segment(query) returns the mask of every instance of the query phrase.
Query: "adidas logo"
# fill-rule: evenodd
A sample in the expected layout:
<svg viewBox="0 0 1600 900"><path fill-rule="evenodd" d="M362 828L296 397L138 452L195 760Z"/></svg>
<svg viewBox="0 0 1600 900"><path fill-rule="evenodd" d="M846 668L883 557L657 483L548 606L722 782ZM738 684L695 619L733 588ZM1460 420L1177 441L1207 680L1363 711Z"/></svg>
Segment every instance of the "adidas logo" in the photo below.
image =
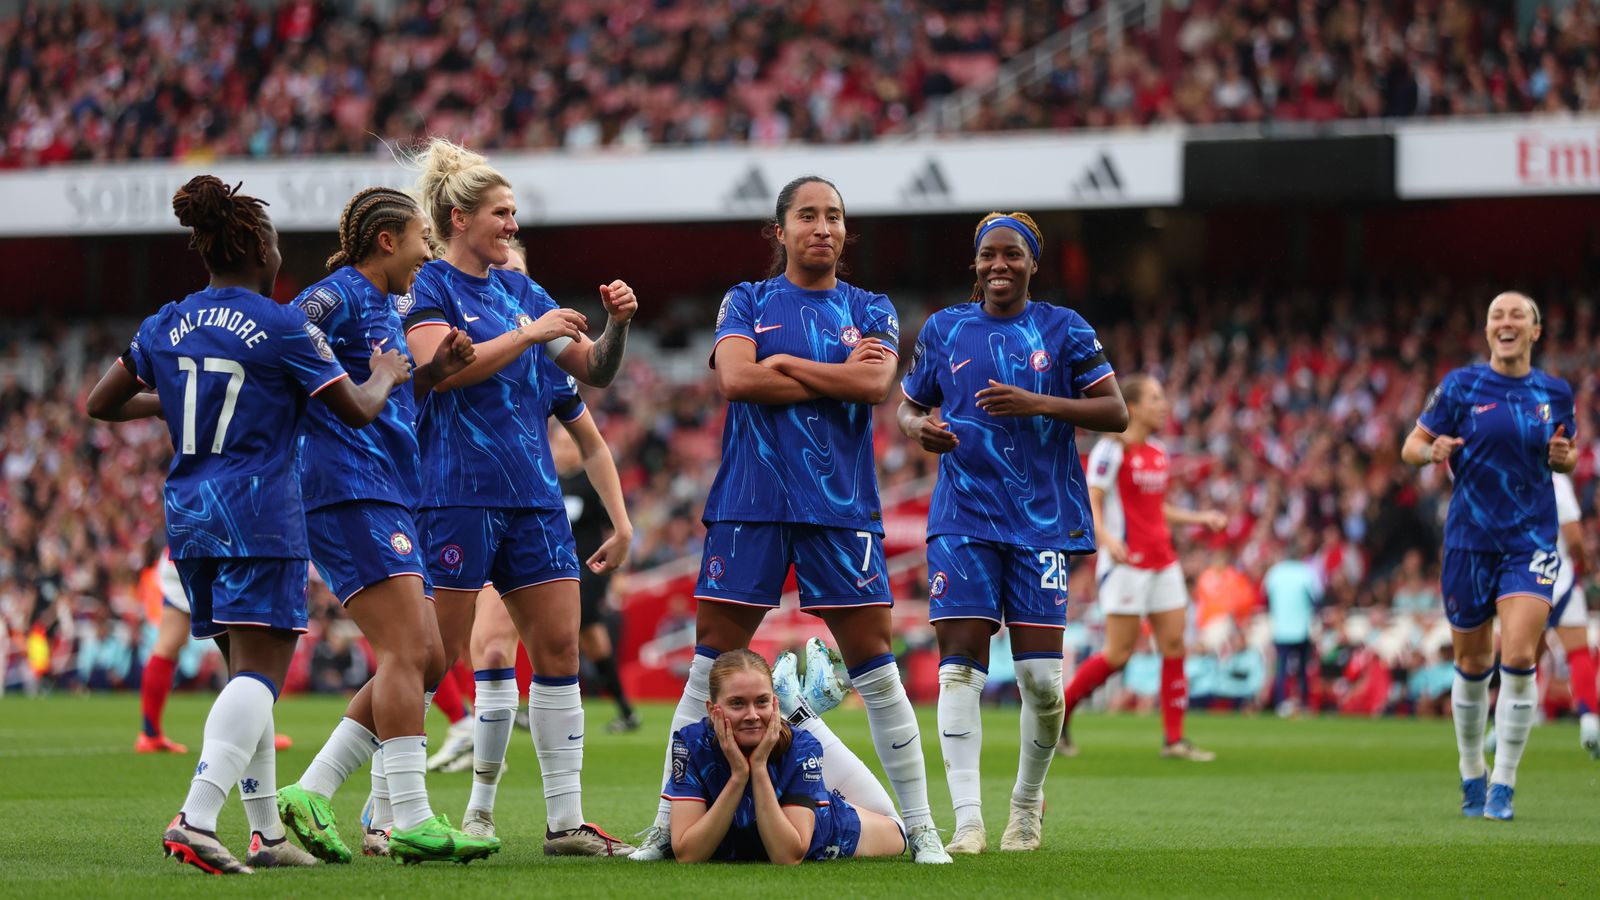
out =
<svg viewBox="0 0 1600 900"><path fill-rule="evenodd" d="M1075 198L1120 197L1124 192L1123 180L1110 156L1103 152L1069 185Z"/></svg>
<svg viewBox="0 0 1600 900"><path fill-rule="evenodd" d="M927 204L947 202L952 197L949 183L936 159L930 158L925 167L915 174L908 185L900 191L901 200L911 204Z"/></svg>
<svg viewBox="0 0 1600 900"><path fill-rule="evenodd" d="M737 181L725 196L725 206L736 209L753 208L764 209L774 195L758 166L752 164L744 175Z"/></svg>

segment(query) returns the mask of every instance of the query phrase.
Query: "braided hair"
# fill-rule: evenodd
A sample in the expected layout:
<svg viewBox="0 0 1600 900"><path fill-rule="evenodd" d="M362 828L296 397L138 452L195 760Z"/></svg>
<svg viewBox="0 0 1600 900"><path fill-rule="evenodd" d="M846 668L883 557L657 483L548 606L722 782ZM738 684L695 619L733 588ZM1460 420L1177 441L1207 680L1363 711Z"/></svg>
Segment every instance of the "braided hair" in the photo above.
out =
<svg viewBox="0 0 1600 900"><path fill-rule="evenodd" d="M980 221L974 231L974 241L976 242L985 225L997 218L1012 218L1018 220L1032 232L1032 236L1038 245L1042 246L1044 242L1042 232L1036 222L1027 213L1021 212L1002 213L998 212L991 212ZM982 285L976 278L969 301L982 303L983 298Z"/></svg>
<svg viewBox="0 0 1600 900"><path fill-rule="evenodd" d="M412 220L422 215L421 208L412 197L403 191L387 187L371 187L358 193L348 202L341 215L339 229L340 249L326 260L326 269L331 272L345 266L363 262L374 253L378 234L386 232L396 235L402 234Z"/></svg>
<svg viewBox="0 0 1600 900"><path fill-rule="evenodd" d="M182 226L193 230L188 247L198 251L210 272L233 272L252 262L259 265L266 264L267 246L263 233L267 220L264 210L267 202L237 192L243 184L230 187L212 174L193 177L175 193L172 202L174 212Z"/></svg>

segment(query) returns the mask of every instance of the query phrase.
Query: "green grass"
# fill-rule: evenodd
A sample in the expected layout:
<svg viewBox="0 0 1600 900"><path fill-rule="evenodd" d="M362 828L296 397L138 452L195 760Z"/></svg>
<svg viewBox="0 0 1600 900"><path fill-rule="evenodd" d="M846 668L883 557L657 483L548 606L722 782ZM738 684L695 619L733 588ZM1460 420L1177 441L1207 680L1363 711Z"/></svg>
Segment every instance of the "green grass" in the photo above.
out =
<svg viewBox="0 0 1600 900"><path fill-rule="evenodd" d="M496 815L505 850L466 869L442 865L408 867L359 857L353 865L212 880L160 857L158 837L183 798L194 757L136 757L130 750L138 716L135 696L0 700L0 807L7 837L0 851L0 896L163 896L203 889L215 896L374 896L503 897L509 895L746 897L781 892L824 900L838 897L1044 895L1140 896L1269 894L1352 895L1600 895L1600 766L1578 750L1575 726L1560 724L1537 728L1522 768L1515 823L1463 820L1458 811L1454 744L1448 722L1321 720L1194 716L1189 729L1196 742L1220 753L1214 764L1191 764L1157 759L1159 724L1153 718L1081 716L1073 727L1083 755L1055 762L1050 775L1044 849L1032 855L990 853L945 867L916 866L903 859L808 864L789 871L759 864L692 866L546 858L540 853L544 809L528 734L516 732ZM647 825L653 813L668 709L645 708L646 728L633 736L605 734L608 705L590 705L585 780L586 815L614 833L627 836ZM998 844L1017 755L1016 711L1009 708L986 715L985 802L992 847ZM340 714L336 701L295 697L277 707L278 730L295 736L296 746L279 757L280 785L296 778ZM933 808L947 838L952 822L930 708L922 711ZM170 734L197 747L209 697L176 696L167 714ZM459 819L471 774L430 777L435 807ZM876 766L863 712L842 709L829 717L842 738ZM350 842L367 782L363 772L334 802ZM220 823L224 839L241 852L246 838L243 812L234 798Z"/></svg>

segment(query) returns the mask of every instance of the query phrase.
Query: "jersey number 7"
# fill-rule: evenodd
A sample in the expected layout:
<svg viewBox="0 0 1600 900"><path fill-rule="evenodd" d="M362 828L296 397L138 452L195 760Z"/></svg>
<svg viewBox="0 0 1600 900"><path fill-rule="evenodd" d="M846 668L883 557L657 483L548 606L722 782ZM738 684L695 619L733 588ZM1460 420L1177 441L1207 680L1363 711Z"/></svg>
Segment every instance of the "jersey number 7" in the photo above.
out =
<svg viewBox="0 0 1600 900"><path fill-rule="evenodd" d="M229 379L211 447L211 453L220 453L235 410L238 395L245 379L245 370L240 363L232 359L207 357L202 360L203 369L207 372L228 374ZM187 357L177 357L178 369L186 375L183 398L183 414L180 452L191 455L196 453L196 419L198 370L194 359Z"/></svg>

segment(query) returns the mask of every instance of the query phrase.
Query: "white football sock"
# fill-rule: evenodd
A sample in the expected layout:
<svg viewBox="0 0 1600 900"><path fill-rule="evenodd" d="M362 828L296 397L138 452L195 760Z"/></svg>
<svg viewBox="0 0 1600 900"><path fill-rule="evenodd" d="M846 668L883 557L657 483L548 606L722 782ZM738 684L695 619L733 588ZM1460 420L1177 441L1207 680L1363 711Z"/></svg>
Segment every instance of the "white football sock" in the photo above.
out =
<svg viewBox="0 0 1600 900"><path fill-rule="evenodd" d="M845 745L818 716L812 715L794 729L808 733L817 739L822 748L823 780L829 789L838 791L852 806L892 818L899 822L899 815L887 792L877 778L859 757Z"/></svg>
<svg viewBox="0 0 1600 900"><path fill-rule="evenodd" d="M492 812L505 758L509 745L514 718L519 699L514 669L477 671L474 734L473 782L468 808Z"/></svg>
<svg viewBox="0 0 1600 900"><path fill-rule="evenodd" d="M545 678L535 675L530 690L530 720L533 743L541 771L547 810L547 829L552 832L568 831L583 826L581 777L585 723L577 677Z"/></svg>
<svg viewBox="0 0 1600 900"><path fill-rule="evenodd" d="M980 766L982 745L981 698L988 672L974 660L964 657L945 657L939 668L940 692L937 705L937 720L940 733L940 743L958 829L969 824L982 825Z"/></svg>
<svg viewBox="0 0 1600 900"><path fill-rule="evenodd" d="M230 680L213 704L206 721L202 746L188 796L182 808L185 819L192 828L215 832L218 815L227 795L255 754L263 729L270 726L275 695L268 679L255 673L242 672Z"/></svg>
<svg viewBox="0 0 1600 900"><path fill-rule="evenodd" d="M372 806L370 822L367 827L373 830L387 830L392 828L394 820L391 802L391 796L386 774L384 755L381 748L371 756L371 796Z"/></svg>
<svg viewBox="0 0 1600 900"><path fill-rule="evenodd" d="M1477 676L1467 676L1457 667L1452 686L1453 721L1458 744L1460 777L1465 780L1480 777L1486 773L1484 754L1484 739L1488 716L1488 683L1492 669Z"/></svg>
<svg viewBox="0 0 1600 900"><path fill-rule="evenodd" d="M258 741L254 755L242 774L239 783L241 796L251 831L260 833L264 840L275 841L285 837L285 831L277 810L276 797L276 736L272 718L269 717Z"/></svg>
<svg viewBox="0 0 1600 900"><path fill-rule="evenodd" d="M672 761L671 752L672 735L681 729L706 717L706 703L709 699L709 674L718 652L707 647L697 645L683 693L675 710L670 726L662 773L662 790L670 782ZM654 825L662 830L670 828L671 801L661 798L658 804L658 810Z"/></svg>
<svg viewBox="0 0 1600 900"><path fill-rule="evenodd" d="M1537 714L1537 689L1535 669L1514 669L1501 665L1500 690L1496 706L1496 749L1491 783L1515 787L1518 766L1523 754Z"/></svg>
<svg viewBox="0 0 1600 900"><path fill-rule="evenodd" d="M344 716L300 778L299 786L308 792L330 799L351 774L372 758L379 745L378 737L353 719Z"/></svg>
<svg viewBox="0 0 1600 900"><path fill-rule="evenodd" d="M1061 730L1065 708L1062 680L1062 653L1023 654L1014 658L1022 704L1020 721L1021 743L1017 777L1012 796L1014 804L1032 806L1042 804L1044 783Z"/></svg>
<svg viewBox="0 0 1600 900"><path fill-rule="evenodd" d="M915 712L904 689L894 657L889 653L849 670L852 683L866 705L873 743L899 803L905 825L909 829L932 824L923 754Z"/></svg>
<svg viewBox="0 0 1600 900"><path fill-rule="evenodd" d="M385 776L390 792L390 803L394 827L401 830L413 828L433 818L425 781L426 755L424 735L391 738L383 742L382 753Z"/></svg>

